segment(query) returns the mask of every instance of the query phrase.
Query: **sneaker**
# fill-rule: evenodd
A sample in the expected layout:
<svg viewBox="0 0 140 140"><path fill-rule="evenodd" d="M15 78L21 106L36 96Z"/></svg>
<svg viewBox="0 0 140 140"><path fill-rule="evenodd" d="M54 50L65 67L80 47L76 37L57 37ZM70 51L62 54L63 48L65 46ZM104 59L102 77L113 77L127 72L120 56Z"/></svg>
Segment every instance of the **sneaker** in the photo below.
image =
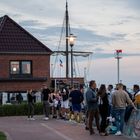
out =
<svg viewBox="0 0 140 140"><path fill-rule="evenodd" d="M57 119L57 116L53 116L52 118Z"/></svg>
<svg viewBox="0 0 140 140"><path fill-rule="evenodd" d="M90 130L90 135L92 135L96 133L92 130L91 132Z"/></svg>
<svg viewBox="0 0 140 140"><path fill-rule="evenodd" d="M28 122L30 119L31 118L27 118Z"/></svg>
<svg viewBox="0 0 140 140"><path fill-rule="evenodd" d="M66 118L63 116L60 118L65 120Z"/></svg>
<svg viewBox="0 0 140 140"><path fill-rule="evenodd" d="M88 128L86 125L85 130L89 130L89 126Z"/></svg>
<svg viewBox="0 0 140 140"><path fill-rule="evenodd" d="M122 135L121 131L118 131L114 134L117 136L121 136Z"/></svg>
<svg viewBox="0 0 140 140"><path fill-rule="evenodd" d="M44 120L46 120L46 121L50 119L47 117L45 117Z"/></svg>
<svg viewBox="0 0 140 140"><path fill-rule="evenodd" d="M30 118L30 120L34 121L36 119L34 118Z"/></svg>
<svg viewBox="0 0 140 140"><path fill-rule="evenodd" d="M100 132L100 136L108 136L108 133L106 132Z"/></svg>

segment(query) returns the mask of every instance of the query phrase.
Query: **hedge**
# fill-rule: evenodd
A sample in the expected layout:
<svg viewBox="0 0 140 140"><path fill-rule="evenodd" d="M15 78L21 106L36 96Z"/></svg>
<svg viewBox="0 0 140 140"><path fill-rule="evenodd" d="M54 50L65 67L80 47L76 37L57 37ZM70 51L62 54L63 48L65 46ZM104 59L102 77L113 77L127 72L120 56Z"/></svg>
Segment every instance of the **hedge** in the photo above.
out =
<svg viewBox="0 0 140 140"><path fill-rule="evenodd" d="M13 105L4 105L0 106L0 116L23 116L27 115L28 111L28 105L24 103L20 104L15 105L17 104ZM42 103L35 103L34 108L35 106L35 115L42 115L43 113L43 107Z"/></svg>
<svg viewBox="0 0 140 140"><path fill-rule="evenodd" d="M6 140L6 137L4 133L2 132L0 132L0 140Z"/></svg>

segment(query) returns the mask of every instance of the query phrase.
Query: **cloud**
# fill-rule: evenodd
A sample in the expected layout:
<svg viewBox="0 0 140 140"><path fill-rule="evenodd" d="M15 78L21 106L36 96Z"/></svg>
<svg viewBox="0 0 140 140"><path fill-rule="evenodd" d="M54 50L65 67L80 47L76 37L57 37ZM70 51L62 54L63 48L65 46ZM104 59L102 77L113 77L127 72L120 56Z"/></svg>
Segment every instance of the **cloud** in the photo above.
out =
<svg viewBox="0 0 140 140"><path fill-rule="evenodd" d="M113 52L111 53L94 53L93 55L93 59L103 59L114 58L115 56ZM140 53L123 53L122 56L123 58L127 57L131 57L140 56Z"/></svg>
<svg viewBox="0 0 140 140"><path fill-rule="evenodd" d="M127 0L127 4L128 8L132 8L132 9L140 11L140 1L138 0Z"/></svg>
<svg viewBox="0 0 140 140"><path fill-rule="evenodd" d="M105 80L112 81L107 76L112 72L111 78L114 76L113 67L109 72L108 68L113 60L114 64L114 51L117 49L121 49L128 53L123 53L123 58L127 58L128 61L124 63L131 67L130 60L138 61L140 54L136 52L140 52L139 43L140 45L140 0L84 0L68 0L69 6L68 5L71 29L73 34L77 36L77 38L74 46L74 50L81 51L89 51L93 52L93 56L90 60L95 62L97 66L93 66L93 69L98 68L95 72L101 75L90 76L89 78L96 78L100 80L104 79ZM66 0L59 0L59 2L56 0L24 0L24 2L21 0L13 0L15 1L7 0L0 0L0 16L7 14L29 32L35 36L39 40L53 50L57 50L59 45L61 31L61 27L63 22L65 11L65 4ZM129 73L126 77L126 81L132 78L131 82L136 80L132 77L140 77L132 75L129 79L130 73L135 74L134 69L131 73L129 66L128 69ZM65 50L65 35L63 35L62 40L60 47L61 50ZM83 63L87 63L83 57L79 57L78 60L83 66ZM101 72L103 66L107 66L106 72L108 73L105 74ZM138 64L134 64L134 68L136 68ZM93 75L93 71L89 74ZM106 77L103 76L106 75Z"/></svg>
<svg viewBox="0 0 140 140"><path fill-rule="evenodd" d="M140 32L136 33L135 34L135 35L140 37Z"/></svg>
<svg viewBox="0 0 140 140"><path fill-rule="evenodd" d="M95 47L94 52L103 52L105 50L101 48L96 48Z"/></svg>
<svg viewBox="0 0 140 140"><path fill-rule="evenodd" d="M132 54L128 53L129 54L125 53L123 54L124 58L125 56L128 57L140 56L140 53L130 53Z"/></svg>
<svg viewBox="0 0 140 140"><path fill-rule="evenodd" d="M64 50L65 50L65 28L60 27L60 25L56 26L43 27L37 20L28 20L20 22L20 26L21 25L27 30L44 43L53 50L57 48L55 47L59 45L57 44L60 40L60 35L62 30L63 32L63 33L61 45L61 49ZM75 35L77 36L74 49L77 50L82 50L93 51L94 47L98 46L98 45L111 43L113 41L117 41L124 40L126 35L127 34L117 33L112 33L110 36L100 35L94 31L92 31L82 28L76 27L78 28L71 28L71 32Z"/></svg>
<svg viewBox="0 0 140 140"><path fill-rule="evenodd" d="M19 25L26 27L30 27L28 28L35 26L40 26L40 24L38 20L25 20L21 21L17 24L21 24Z"/></svg>
<svg viewBox="0 0 140 140"><path fill-rule="evenodd" d="M113 33L110 35L113 36L113 37L116 41L120 40L124 40L127 35L128 34L120 33Z"/></svg>

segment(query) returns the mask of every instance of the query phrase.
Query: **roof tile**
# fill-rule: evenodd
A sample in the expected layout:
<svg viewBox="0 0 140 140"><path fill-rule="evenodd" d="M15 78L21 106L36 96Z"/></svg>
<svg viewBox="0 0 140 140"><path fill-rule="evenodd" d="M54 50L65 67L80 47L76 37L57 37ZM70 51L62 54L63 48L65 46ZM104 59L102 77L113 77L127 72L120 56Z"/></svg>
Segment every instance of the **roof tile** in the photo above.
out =
<svg viewBox="0 0 140 140"><path fill-rule="evenodd" d="M19 25L14 21L6 15L5 16L0 18L0 53L3 52L21 52L25 53L24 52L28 53L32 52L43 53L52 53L52 51L38 40L28 32Z"/></svg>

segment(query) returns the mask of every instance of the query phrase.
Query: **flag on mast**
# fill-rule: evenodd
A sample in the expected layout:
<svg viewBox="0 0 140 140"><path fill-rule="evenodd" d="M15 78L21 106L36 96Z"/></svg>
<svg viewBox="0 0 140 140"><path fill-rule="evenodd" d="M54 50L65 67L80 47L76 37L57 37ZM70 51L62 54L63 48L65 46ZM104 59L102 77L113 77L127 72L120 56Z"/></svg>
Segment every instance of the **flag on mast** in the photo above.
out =
<svg viewBox="0 0 140 140"><path fill-rule="evenodd" d="M117 53L122 53L122 50L116 50Z"/></svg>
<svg viewBox="0 0 140 140"><path fill-rule="evenodd" d="M60 67L63 67L63 63L61 59L60 60Z"/></svg>

